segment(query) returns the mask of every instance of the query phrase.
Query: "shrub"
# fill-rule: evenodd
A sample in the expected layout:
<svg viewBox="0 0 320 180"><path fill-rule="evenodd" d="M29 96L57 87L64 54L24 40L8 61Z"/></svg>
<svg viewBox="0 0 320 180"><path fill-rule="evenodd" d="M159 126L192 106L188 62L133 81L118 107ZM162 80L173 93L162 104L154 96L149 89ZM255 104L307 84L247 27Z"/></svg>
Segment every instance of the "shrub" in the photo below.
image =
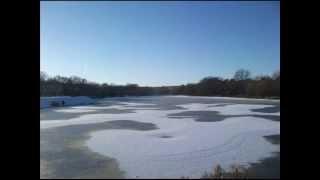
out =
<svg viewBox="0 0 320 180"><path fill-rule="evenodd" d="M210 173L209 173L205 171L203 175L202 174L201 179L226 179L224 178L231 179L237 178L242 179L248 179L249 175L248 173L248 169L240 165L233 165L231 166L231 170L229 171L224 170L220 165L218 165L214 167L212 172ZM183 179L189 179L189 177L185 176L180 177Z"/></svg>

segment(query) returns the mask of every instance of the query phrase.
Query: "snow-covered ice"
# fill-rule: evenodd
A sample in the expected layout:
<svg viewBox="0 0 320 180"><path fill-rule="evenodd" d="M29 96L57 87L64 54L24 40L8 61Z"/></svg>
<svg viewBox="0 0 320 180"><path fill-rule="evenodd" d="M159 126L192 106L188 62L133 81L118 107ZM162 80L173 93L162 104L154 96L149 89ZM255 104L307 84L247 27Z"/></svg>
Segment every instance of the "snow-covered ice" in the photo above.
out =
<svg viewBox="0 0 320 180"><path fill-rule="evenodd" d="M141 178L178 178L182 176L199 177L205 171L211 171L214 165L220 164L223 168L227 168L236 163L246 165L271 156L273 152L280 152L280 146L272 144L262 137L268 135L280 134L280 122L268 120L263 118L253 117L253 115L275 115L280 116L280 112L274 113L253 112L252 109L258 109L268 107L272 107L272 105L231 104L224 106L215 106L219 104L208 104L193 103L189 104L178 105L186 109L165 110L140 108L134 107L136 113L108 114L89 114L67 120L60 120L40 121L40 128L48 128L78 124L84 124L95 123L118 120L129 120L156 124L159 129L146 131L128 130L121 130L113 129L96 131L90 133L91 138L86 143L89 148L93 151L116 159L119 163L120 169L125 171L128 178L133 178L137 176ZM193 118L189 117L178 119L168 117L169 114L185 112L186 111L216 111L223 115L247 115L240 117L235 117L227 118L223 121L211 122L198 122ZM126 109L133 105L138 106L151 104L120 102L124 105L115 105L103 107L88 106L78 107L74 109L82 110L100 108L109 108Z"/></svg>
<svg viewBox="0 0 320 180"><path fill-rule="evenodd" d="M57 112L68 113L83 113L90 112L94 112L97 110L93 109L89 109L81 108L82 109L74 108L71 108L67 109L54 109L53 111Z"/></svg>
<svg viewBox="0 0 320 180"><path fill-rule="evenodd" d="M128 178L132 178L137 176L143 178L178 178L182 176L196 177L200 177L203 172L212 170L213 166L219 164L226 168L235 163L240 164L248 165L249 162L256 162L262 158L271 156L272 152L279 151L279 147L271 144L261 137L264 135L279 134L278 127L274 122L257 118L241 117L238 122L230 119L222 122L218 124L201 124L199 123L191 128L187 126L176 131L172 130L158 132L156 130L145 132L124 130L120 131L112 130L99 131L91 133L92 138L87 143L90 148L94 151L117 159L121 169L125 170ZM244 123L241 121L246 121L253 124L251 128L237 127L237 126ZM162 138L158 136L151 137L158 134L173 136L170 138ZM264 126L272 126L267 128Z"/></svg>

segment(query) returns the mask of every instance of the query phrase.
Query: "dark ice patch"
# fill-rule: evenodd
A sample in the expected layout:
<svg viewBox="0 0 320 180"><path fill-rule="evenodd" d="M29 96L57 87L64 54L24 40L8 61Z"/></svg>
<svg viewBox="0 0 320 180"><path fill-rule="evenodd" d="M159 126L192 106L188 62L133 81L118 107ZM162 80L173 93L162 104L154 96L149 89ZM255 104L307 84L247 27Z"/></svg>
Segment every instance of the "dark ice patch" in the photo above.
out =
<svg viewBox="0 0 320 180"><path fill-rule="evenodd" d="M250 115L254 117L262 118L274 121L280 121L280 116L274 115Z"/></svg>
<svg viewBox="0 0 320 180"><path fill-rule="evenodd" d="M203 122L212 122L221 121L230 116L227 116L219 114L217 111L186 111L178 113L173 113L168 115L169 118L184 118L188 117L195 118L196 121Z"/></svg>
<svg viewBox="0 0 320 180"><path fill-rule="evenodd" d="M161 135L160 138L171 138L173 136L165 135Z"/></svg>
<svg viewBox="0 0 320 180"><path fill-rule="evenodd" d="M257 109L253 109L250 111L255 112L270 113L276 113L280 111L280 106L275 106L271 107L266 107Z"/></svg>
<svg viewBox="0 0 320 180"><path fill-rule="evenodd" d="M53 111L56 109L48 109L40 110L40 120L66 120L74 118L77 118L83 115L96 114L118 114L135 113L134 109L121 109L111 108L109 109L94 109L94 111L86 112L61 112ZM72 108L67 108L69 109L74 109ZM62 108L65 109L67 109L66 108Z"/></svg>
<svg viewBox="0 0 320 180"><path fill-rule="evenodd" d="M184 118L195 118L195 121L202 122L215 122L225 120L226 118L239 117L248 117L250 116L255 117L262 118L274 121L280 121L280 116L274 115L249 115L251 114L245 115L221 115L219 112L215 111L183 111L185 112L173 113L168 115L169 118L183 119Z"/></svg>
<svg viewBox="0 0 320 180"><path fill-rule="evenodd" d="M249 178L278 178L276 179L280 178L280 152L276 152L275 151L274 156L263 159L256 163L250 163L251 166L250 166L248 170Z"/></svg>
<svg viewBox="0 0 320 180"><path fill-rule="evenodd" d="M270 142L270 143L279 145L280 143L280 134L276 135L274 135L264 136L265 139Z"/></svg>
<svg viewBox="0 0 320 180"><path fill-rule="evenodd" d="M234 105L232 103L229 103L225 104L220 104L210 105L207 107L224 107L230 105Z"/></svg>

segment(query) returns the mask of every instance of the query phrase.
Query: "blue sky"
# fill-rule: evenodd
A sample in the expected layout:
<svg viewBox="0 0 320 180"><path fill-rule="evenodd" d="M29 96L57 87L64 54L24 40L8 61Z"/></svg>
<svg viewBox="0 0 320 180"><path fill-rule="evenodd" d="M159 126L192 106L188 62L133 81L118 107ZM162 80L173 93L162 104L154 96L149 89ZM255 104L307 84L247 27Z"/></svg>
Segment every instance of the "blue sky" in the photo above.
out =
<svg viewBox="0 0 320 180"><path fill-rule="evenodd" d="M120 84L133 83L152 86L165 85L177 85L197 82L205 76L217 76L230 79L238 68L244 68L250 70L253 75L270 74L280 69L280 7L279 2L177 2L152 1L148 2L80 2L47 2L41 1L40 29L41 51L41 70L46 72L51 76L58 75L67 76L76 75L92 81Z"/></svg>

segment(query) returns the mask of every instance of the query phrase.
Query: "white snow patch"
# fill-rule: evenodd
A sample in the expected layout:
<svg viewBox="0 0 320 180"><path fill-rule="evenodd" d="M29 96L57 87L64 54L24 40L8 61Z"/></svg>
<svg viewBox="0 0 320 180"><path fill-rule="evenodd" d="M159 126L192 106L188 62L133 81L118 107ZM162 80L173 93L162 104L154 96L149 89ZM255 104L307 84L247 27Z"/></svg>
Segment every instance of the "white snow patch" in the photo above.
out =
<svg viewBox="0 0 320 180"><path fill-rule="evenodd" d="M87 109L83 108L85 109L72 108L69 108L65 109L54 109L53 111L57 112L70 113L83 113L90 112L94 112L97 110L91 109Z"/></svg>
<svg viewBox="0 0 320 180"><path fill-rule="evenodd" d="M203 172L212 170L213 166L220 164L222 167L227 168L234 163L248 165L249 162L256 162L262 158L271 156L272 152L279 151L279 147L271 144L261 137L265 135L280 134L280 123L260 118L248 117L230 118L223 121L211 123L201 123L186 119L180 120L166 119L159 117L157 125L160 129L159 130L145 131L121 130L104 130L91 133L92 138L87 141L87 145L94 151L107 156L116 158L119 162L120 168L126 171L126 177L133 178L137 176L140 178L178 178L182 176L186 176L198 178ZM161 138L161 135L172 136L168 138Z"/></svg>
<svg viewBox="0 0 320 180"><path fill-rule="evenodd" d="M142 103L128 102L121 102L121 103L126 105L127 106L141 106L150 105L151 106L156 104L146 103Z"/></svg>
<svg viewBox="0 0 320 180"><path fill-rule="evenodd" d="M100 110L109 109L113 108L113 106L76 106L71 108L76 109L85 109L96 110Z"/></svg>

